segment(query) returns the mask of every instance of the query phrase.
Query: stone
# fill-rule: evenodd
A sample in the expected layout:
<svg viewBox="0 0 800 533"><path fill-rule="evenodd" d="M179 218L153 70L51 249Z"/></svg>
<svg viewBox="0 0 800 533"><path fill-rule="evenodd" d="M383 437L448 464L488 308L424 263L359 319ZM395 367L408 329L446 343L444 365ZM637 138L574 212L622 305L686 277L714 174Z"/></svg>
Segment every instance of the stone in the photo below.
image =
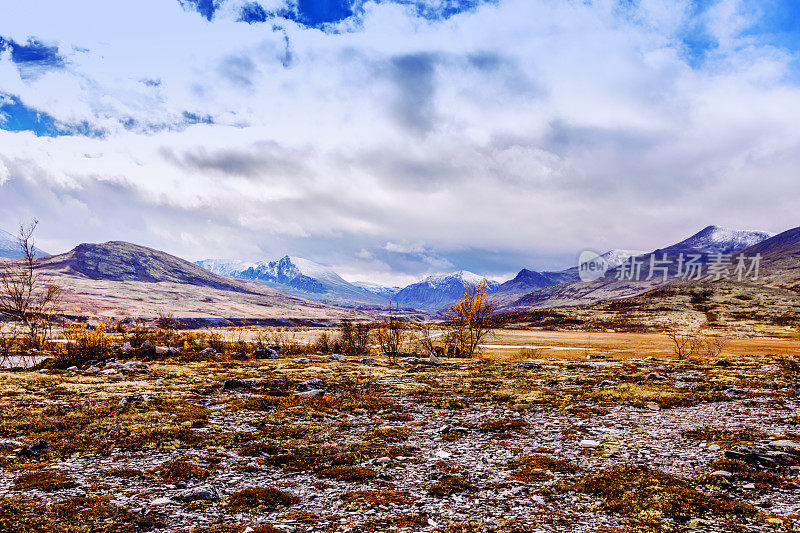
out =
<svg viewBox="0 0 800 533"><path fill-rule="evenodd" d="M440 366L444 363L438 358L438 362L430 358L405 357L399 360L402 362L419 365L434 366Z"/></svg>
<svg viewBox="0 0 800 533"><path fill-rule="evenodd" d="M156 506L163 506L168 505L175 502L169 498L165 497L160 497L162 498L157 498L151 501L151 505Z"/></svg>
<svg viewBox="0 0 800 533"><path fill-rule="evenodd" d="M227 390L246 389L254 387L258 385L260 381L252 380L245 380L233 378L234 379L227 379L223 384L222 389Z"/></svg>
<svg viewBox="0 0 800 533"><path fill-rule="evenodd" d="M301 392L305 391L316 390L320 390L324 389L324 382L318 378L313 379L309 380L298 385L296 390Z"/></svg>
<svg viewBox="0 0 800 533"><path fill-rule="evenodd" d="M330 358L336 361L343 361L345 358L340 354L331 354Z"/></svg>
<svg viewBox="0 0 800 533"><path fill-rule="evenodd" d="M602 444L595 440L585 439L581 441L580 440L579 446L582 448L597 448L601 446Z"/></svg>
<svg viewBox="0 0 800 533"><path fill-rule="evenodd" d="M320 397L324 396L325 392L324 390L314 389L316 390L310 390L302 392L295 393L295 396L305 398L309 398Z"/></svg>
<svg viewBox="0 0 800 533"><path fill-rule="evenodd" d="M667 381L670 379L669 378L663 375L656 372L651 372L645 376L645 380L648 381Z"/></svg>
<svg viewBox="0 0 800 533"><path fill-rule="evenodd" d="M141 372L146 373L150 372L150 366L142 362L136 361L130 361L122 364L122 370L126 372Z"/></svg>
<svg viewBox="0 0 800 533"><path fill-rule="evenodd" d="M251 358L262 359L270 359L279 358L279 352L270 347L257 347L247 356Z"/></svg>
<svg viewBox="0 0 800 533"><path fill-rule="evenodd" d="M220 493L212 486L206 485L186 489L179 492L174 496L174 499L182 502L203 501L216 501L220 500Z"/></svg>
<svg viewBox="0 0 800 533"><path fill-rule="evenodd" d="M307 364L311 363L311 360L307 358L296 358L292 359L292 362L296 364Z"/></svg>
<svg viewBox="0 0 800 533"><path fill-rule="evenodd" d="M138 403L142 403L149 404L153 402L158 398L149 394L144 393L142 394L137 394L129 395L125 397L119 402L119 406L123 407L130 404Z"/></svg>
<svg viewBox="0 0 800 533"><path fill-rule="evenodd" d="M51 446L48 442L40 440L28 446L24 447L17 452L18 457L36 457L40 455L51 448Z"/></svg>
<svg viewBox="0 0 800 533"><path fill-rule="evenodd" d="M218 353L213 348L209 347L200 351L200 354L203 355L215 355Z"/></svg>
<svg viewBox="0 0 800 533"><path fill-rule="evenodd" d="M514 364L514 367L519 369L532 370L542 370L542 366L540 364L529 362L522 362Z"/></svg>
<svg viewBox="0 0 800 533"><path fill-rule="evenodd" d="M776 449L792 454L800 455L800 442L788 440L779 440L771 441L769 444L770 447Z"/></svg>

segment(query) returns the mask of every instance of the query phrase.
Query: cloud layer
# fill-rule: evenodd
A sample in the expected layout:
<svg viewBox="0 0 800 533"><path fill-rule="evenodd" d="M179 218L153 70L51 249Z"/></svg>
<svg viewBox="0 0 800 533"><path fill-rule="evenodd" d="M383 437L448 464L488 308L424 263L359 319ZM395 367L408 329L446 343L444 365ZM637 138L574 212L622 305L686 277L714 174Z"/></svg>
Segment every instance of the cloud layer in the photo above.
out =
<svg viewBox="0 0 800 533"><path fill-rule="evenodd" d="M144 0L136 3L87 1L81 11L55 0L4 14L0 30L0 227L14 228L19 220L36 215L41 221L40 245L49 250L66 250L78 242L123 239L164 249L191 259L222 256L261 260L289 253L332 264L349 277L399 283L430 272L459 267L501 277L524 267L543 269L569 265L583 247L651 249L678 240L710 223L775 231L796 225L800 144L798 53L800 13L788 3L625 1L566 2L553 0L443 1L330 1Z"/></svg>

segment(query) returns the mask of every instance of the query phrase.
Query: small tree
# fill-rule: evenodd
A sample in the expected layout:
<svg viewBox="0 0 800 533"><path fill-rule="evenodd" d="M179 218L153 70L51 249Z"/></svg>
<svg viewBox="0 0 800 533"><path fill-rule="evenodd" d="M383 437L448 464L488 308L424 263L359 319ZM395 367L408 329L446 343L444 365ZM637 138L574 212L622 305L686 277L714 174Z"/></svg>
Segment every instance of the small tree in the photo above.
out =
<svg viewBox="0 0 800 533"><path fill-rule="evenodd" d="M700 340L699 336L695 334L690 334L674 329L666 331L666 334L673 344L673 352L678 359L684 359L692 356L697 350L699 348Z"/></svg>
<svg viewBox="0 0 800 533"><path fill-rule="evenodd" d="M33 237L38 221L34 220L29 225L20 225L18 237L22 259L6 261L0 269L0 315L20 324L25 332L29 348L42 349L51 335L52 318L61 299L62 291L60 286L50 283L45 283L36 268L36 254Z"/></svg>
<svg viewBox="0 0 800 533"><path fill-rule="evenodd" d="M496 309L496 303L487 297L487 282L484 280L471 289L458 301L450 309L448 315L449 340L455 348L458 355L465 357L472 357L475 353L481 340L493 330L492 316Z"/></svg>
<svg viewBox="0 0 800 533"><path fill-rule="evenodd" d="M723 336L716 336L705 339L704 346L705 352L708 357L719 357L726 346L729 340Z"/></svg>
<svg viewBox="0 0 800 533"><path fill-rule="evenodd" d="M361 323L354 324L350 321L344 321L339 329L339 336L337 340L338 349L345 355L352 356L362 355L369 352L371 324Z"/></svg>
<svg viewBox="0 0 800 533"><path fill-rule="evenodd" d="M375 329L375 334L376 340L382 352L388 356L389 364L396 364L401 345L406 341L407 333L407 329L405 324L401 319L399 311L399 305L393 307L390 300L389 311L387 316L379 323Z"/></svg>

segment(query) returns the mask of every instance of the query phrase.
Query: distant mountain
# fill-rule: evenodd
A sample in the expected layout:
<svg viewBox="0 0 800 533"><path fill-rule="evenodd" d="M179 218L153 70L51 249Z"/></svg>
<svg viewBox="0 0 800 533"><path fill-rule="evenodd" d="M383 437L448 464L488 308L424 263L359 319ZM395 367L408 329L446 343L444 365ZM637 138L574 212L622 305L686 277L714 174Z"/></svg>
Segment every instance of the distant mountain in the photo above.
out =
<svg viewBox="0 0 800 533"><path fill-rule="evenodd" d="M758 276L754 283L763 284L774 287L800 292L800 227L798 227L781 233L736 253L731 258L731 263L736 264L738 254L748 257L748 268L753 258L760 256Z"/></svg>
<svg viewBox="0 0 800 533"><path fill-rule="evenodd" d="M364 289L345 280L330 268L307 259L287 256L278 260L267 262L248 263L240 261L206 260L195 263L199 266L228 277L255 281L301 297L338 305L353 306L384 306L388 304L389 297L380 293Z"/></svg>
<svg viewBox="0 0 800 533"><path fill-rule="evenodd" d="M353 282L353 285L367 291L385 298L392 298L403 288L398 286L388 287L369 282Z"/></svg>
<svg viewBox="0 0 800 533"><path fill-rule="evenodd" d="M699 264L708 264L719 254L727 255L764 242L771 238L771 234L763 231L733 230L717 226L708 226L697 233L678 243L647 253L628 250L613 250L602 255L609 263L609 268L604 277L592 282L584 282L577 279L577 267L563 271L565 275L575 276L570 280L562 283L535 289L511 302L503 302L506 307L518 309L579 305L601 301L626 298L645 293L663 283L663 274L658 272L648 281L651 260L660 261L667 255L668 283L678 283L683 280L678 274L679 257L682 253L686 259L689 255L701 255ZM638 280L617 279L623 268L630 268L631 261L635 261L639 266L641 274Z"/></svg>
<svg viewBox="0 0 800 533"><path fill-rule="evenodd" d="M20 242L18 237L0 229L0 257L16 259L21 258L24 256L20 248ZM45 257L50 255L39 249L34 247L34 253L35 257Z"/></svg>
<svg viewBox="0 0 800 533"><path fill-rule="evenodd" d="M466 292L486 278L467 271L460 271L449 274L439 274L430 276L417 283L412 284L399 291L393 300L402 306L429 311L440 311L450 306L463 296ZM487 288L493 292L499 286L498 282L487 280Z"/></svg>
<svg viewBox="0 0 800 533"><path fill-rule="evenodd" d="M227 277L237 277L238 273L251 267L255 267L256 263L247 262L239 260L218 260L209 259L195 262L195 264L216 274Z"/></svg>
<svg viewBox="0 0 800 533"><path fill-rule="evenodd" d="M71 315L114 317L154 317L161 312L173 313L177 318L277 320L314 320L340 317L345 314L342 310L294 297L257 283L220 276L197 265L164 252L125 242L117 242L97 244L82 244L67 253L40 259L38 263L39 272L64 288L64 312Z"/></svg>
<svg viewBox="0 0 800 533"><path fill-rule="evenodd" d="M539 272L523 269L512 279L501 284L493 293L493 297L500 306L507 305L526 294L543 288L577 281L580 279L577 266L561 271ZM612 269L617 267L633 256L644 254L644 252L635 250L619 250L615 249L600 255Z"/></svg>
<svg viewBox="0 0 800 533"><path fill-rule="evenodd" d="M97 280L116 281L133 281L150 283L165 282L205 286L223 290L242 291L252 290L241 283L212 273L194 264L164 252L121 241L113 241L100 244L80 244L69 252L45 258L38 265L42 271Z"/></svg>
<svg viewBox="0 0 800 533"><path fill-rule="evenodd" d="M655 250L653 253L659 255L667 252L670 256L679 254L699 253L709 256L720 254L724 255L753 246L771 238L774 234L762 231L744 230L735 230L714 225L710 225L683 241L665 248Z"/></svg>

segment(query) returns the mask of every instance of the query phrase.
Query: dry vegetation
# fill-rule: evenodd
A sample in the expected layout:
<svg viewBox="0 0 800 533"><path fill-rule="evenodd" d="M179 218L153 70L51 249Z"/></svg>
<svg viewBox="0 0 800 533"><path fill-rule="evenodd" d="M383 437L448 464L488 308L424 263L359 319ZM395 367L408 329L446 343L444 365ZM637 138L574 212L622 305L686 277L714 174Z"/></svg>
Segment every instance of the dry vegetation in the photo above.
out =
<svg viewBox="0 0 800 533"><path fill-rule="evenodd" d="M313 341L294 341L290 330L256 334L195 332L135 326L125 329L78 328L78 334L100 336L106 352L77 371L46 362L40 369L0 374L0 528L4 531L238 531L349 531L535 531L543 527L561 531L796 531L800 502L798 471L789 462L766 466L724 455L777 439L797 439L800 364L788 356L678 358L666 352L652 358L591 359L536 351L484 359L447 357L439 367L355 355L331 358ZM89 365L104 368L112 354L122 364L129 360L145 362L149 367L115 373L83 372ZM271 346L283 348L277 358L249 359L238 355ZM113 345L133 340L144 348L115 353ZM302 395L314 378L324 394ZM178 353L155 353L155 346L181 346ZM216 497L185 496L212 487ZM325 342L338 342L334 331Z"/></svg>

